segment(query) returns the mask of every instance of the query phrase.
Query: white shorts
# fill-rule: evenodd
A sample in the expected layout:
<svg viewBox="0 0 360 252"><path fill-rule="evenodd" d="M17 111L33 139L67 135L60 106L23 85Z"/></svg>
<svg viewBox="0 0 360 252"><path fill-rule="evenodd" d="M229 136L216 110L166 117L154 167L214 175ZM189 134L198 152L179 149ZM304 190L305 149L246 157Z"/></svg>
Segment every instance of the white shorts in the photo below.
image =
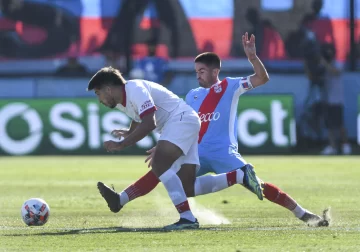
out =
<svg viewBox="0 0 360 252"><path fill-rule="evenodd" d="M170 142L176 145L183 151L183 155L175 161L171 168L173 171L178 172L180 169L182 164L195 164L198 170L200 166L198 151L198 139L201 122L196 112L188 109L184 111L178 111L172 115L169 119L165 124L162 130L159 140L165 140Z"/></svg>

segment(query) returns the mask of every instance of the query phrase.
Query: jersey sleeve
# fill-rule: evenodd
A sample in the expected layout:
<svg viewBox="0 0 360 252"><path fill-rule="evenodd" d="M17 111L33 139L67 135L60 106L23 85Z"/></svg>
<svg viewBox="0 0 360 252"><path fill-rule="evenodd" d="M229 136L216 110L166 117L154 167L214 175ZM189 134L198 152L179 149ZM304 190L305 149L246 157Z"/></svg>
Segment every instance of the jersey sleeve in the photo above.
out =
<svg viewBox="0 0 360 252"><path fill-rule="evenodd" d="M246 76L248 77L229 77L227 78L229 83L232 83L233 91L239 95L243 94L248 91L252 89L254 89L250 80L250 76Z"/></svg>
<svg viewBox="0 0 360 252"><path fill-rule="evenodd" d="M185 98L185 102L189 105L190 105L191 96L193 92L193 90L190 90L187 94Z"/></svg>
<svg viewBox="0 0 360 252"><path fill-rule="evenodd" d="M130 98L131 96L131 102L136 108L139 115L141 119L146 115L157 110L157 109L153 100L150 94L147 89L143 86L139 84L134 84L129 88L131 91Z"/></svg>

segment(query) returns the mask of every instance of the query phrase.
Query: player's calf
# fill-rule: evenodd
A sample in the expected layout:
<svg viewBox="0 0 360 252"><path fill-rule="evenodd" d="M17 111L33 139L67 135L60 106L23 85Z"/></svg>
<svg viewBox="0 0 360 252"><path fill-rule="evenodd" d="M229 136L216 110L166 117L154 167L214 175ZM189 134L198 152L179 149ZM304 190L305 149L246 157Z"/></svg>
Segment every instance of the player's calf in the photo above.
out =
<svg viewBox="0 0 360 252"><path fill-rule="evenodd" d="M317 215L312 213L300 205L291 197L276 186L270 183L263 183L264 190L264 194L265 198L272 202L277 204L289 210L298 218L306 223L310 226L319 226L317 227L325 226L329 226L330 222L330 213L328 209L324 210L323 217Z"/></svg>
<svg viewBox="0 0 360 252"><path fill-rule="evenodd" d="M196 165L194 164L183 164L181 167L180 171L177 174L181 181L186 195L188 197L194 197L195 195L195 182L197 178L196 177Z"/></svg>
<svg viewBox="0 0 360 252"><path fill-rule="evenodd" d="M195 221L195 218L190 209L185 192L180 179L172 168L173 163L183 154L182 150L176 145L168 141L160 140L157 145L152 164L152 170L158 177L165 187L169 195L169 196L181 217L190 221Z"/></svg>

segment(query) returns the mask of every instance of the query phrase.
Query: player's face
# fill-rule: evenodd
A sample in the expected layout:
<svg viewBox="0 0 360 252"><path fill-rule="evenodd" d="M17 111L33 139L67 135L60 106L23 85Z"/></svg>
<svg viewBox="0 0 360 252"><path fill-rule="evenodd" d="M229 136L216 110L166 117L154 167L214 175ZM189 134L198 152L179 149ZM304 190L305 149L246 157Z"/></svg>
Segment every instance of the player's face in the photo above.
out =
<svg viewBox="0 0 360 252"><path fill-rule="evenodd" d="M117 103L116 103L114 98L112 94L112 91L110 86L105 86L100 89L95 89L95 94L96 94L98 98L100 103L101 103L107 107L111 108L112 109L116 107Z"/></svg>
<svg viewBox="0 0 360 252"><path fill-rule="evenodd" d="M216 73L215 69L213 69L202 63L195 63L195 69L198 81L200 86L203 87L208 88L212 86L216 81L217 80Z"/></svg>

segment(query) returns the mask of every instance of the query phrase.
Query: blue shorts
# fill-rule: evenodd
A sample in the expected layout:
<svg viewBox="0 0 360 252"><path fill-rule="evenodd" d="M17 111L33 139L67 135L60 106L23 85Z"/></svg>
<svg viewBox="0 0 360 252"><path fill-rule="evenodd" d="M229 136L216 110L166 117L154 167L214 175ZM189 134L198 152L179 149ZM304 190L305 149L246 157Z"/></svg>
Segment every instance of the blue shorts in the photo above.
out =
<svg viewBox="0 0 360 252"><path fill-rule="evenodd" d="M197 173L196 175L199 176L203 175L210 172L217 174L230 172L231 171L242 167L246 165L247 163L239 153L226 154L214 153L215 154L210 153L206 153L206 155L201 155L203 154L199 153L200 164L200 168Z"/></svg>

